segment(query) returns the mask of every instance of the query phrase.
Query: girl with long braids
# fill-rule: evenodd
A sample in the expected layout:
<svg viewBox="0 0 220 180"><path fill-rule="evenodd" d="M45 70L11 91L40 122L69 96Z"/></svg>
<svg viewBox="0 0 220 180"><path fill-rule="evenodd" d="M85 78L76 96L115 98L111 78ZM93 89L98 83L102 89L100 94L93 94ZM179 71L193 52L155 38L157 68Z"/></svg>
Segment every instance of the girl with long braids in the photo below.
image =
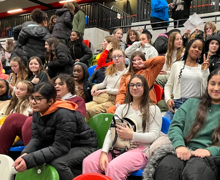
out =
<svg viewBox="0 0 220 180"><path fill-rule="evenodd" d="M194 97L201 97L205 91L206 85L206 81L209 74L209 68L208 70L209 65L208 61L204 56L204 44L203 40L199 39L192 39L187 45L183 58L183 61L178 61L173 64L171 70L167 83L165 86L165 100L167 104L169 109L165 115L165 117L172 120L174 112L189 98ZM203 63L201 66L198 62L198 57L201 57ZM172 92L174 97L173 99L171 98ZM204 62L203 60L204 57Z"/></svg>
<svg viewBox="0 0 220 180"><path fill-rule="evenodd" d="M220 150L220 117L220 69L215 69L217 70L212 71L208 78L208 82L207 87L203 96L199 99L191 98L184 103L175 114L169 129L168 136L172 143L175 153L176 154L168 154L160 161L155 174L155 180L170 179L181 180L179 179L192 180L210 180L219 179L217 176L219 171L215 171L218 162L219 162ZM165 146L161 150L165 151Z"/></svg>

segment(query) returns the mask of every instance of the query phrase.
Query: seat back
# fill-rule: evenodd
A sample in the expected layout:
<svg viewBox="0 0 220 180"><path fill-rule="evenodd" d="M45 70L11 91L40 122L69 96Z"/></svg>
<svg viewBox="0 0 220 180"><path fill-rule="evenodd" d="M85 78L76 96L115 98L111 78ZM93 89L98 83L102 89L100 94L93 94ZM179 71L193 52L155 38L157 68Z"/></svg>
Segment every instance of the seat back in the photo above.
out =
<svg viewBox="0 0 220 180"><path fill-rule="evenodd" d="M167 119L169 118L163 117L162 118L162 126L161 131L165 134L167 134L169 129L170 123L171 125L171 120Z"/></svg>
<svg viewBox="0 0 220 180"><path fill-rule="evenodd" d="M26 172L18 172L16 176L15 180L59 180L59 175L55 168L47 164L43 164L45 165L37 166L35 167L25 171Z"/></svg>
<svg viewBox="0 0 220 180"><path fill-rule="evenodd" d="M109 177L101 174L95 173L85 173L87 174L83 174L79 176L78 176L72 180L113 180Z"/></svg>
<svg viewBox="0 0 220 180"><path fill-rule="evenodd" d="M86 46L90 48L90 40L83 40L83 43L87 45Z"/></svg>
<svg viewBox="0 0 220 180"><path fill-rule="evenodd" d="M14 168L12 166L14 162L14 160L10 157L6 155L0 154L0 177L1 175L0 179L5 180L14 180L13 173L14 175L16 171L14 171Z"/></svg>
<svg viewBox="0 0 220 180"><path fill-rule="evenodd" d="M154 88L156 93L157 103L162 100L164 91L162 87L160 85L156 84L154 84Z"/></svg>
<svg viewBox="0 0 220 180"><path fill-rule="evenodd" d="M101 148L102 148L103 143L108 130L110 126L112 120L113 114L107 113L101 113L103 114L98 114L94 116L90 119L88 123L91 128L96 132L96 134L98 141L98 147Z"/></svg>
<svg viewBox="0 0 220 180"><path fill-rule="evenodd" d="M94 72L96 67L98 66L96 65L92 65L94 66L90 66L88 69L89 77L90 78L93 73Z"/></svg>

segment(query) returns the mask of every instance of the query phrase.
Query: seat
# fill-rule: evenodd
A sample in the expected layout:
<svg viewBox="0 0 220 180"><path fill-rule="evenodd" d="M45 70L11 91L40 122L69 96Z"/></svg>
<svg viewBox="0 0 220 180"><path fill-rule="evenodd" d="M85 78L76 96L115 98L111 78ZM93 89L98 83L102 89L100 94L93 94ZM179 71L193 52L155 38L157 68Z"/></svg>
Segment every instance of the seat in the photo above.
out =
<svg viewBox="0 0 220 180"><path fill-rule="evenodd" d="M16 172L12 166L14 162L14 160L10 157L6 155L0 154L0 173L1 177L0 179L5 180L14 180L14 176L13 176Z"/></svg>
<svg viewBox="0 0 220 180"><path fill-rule="evenodd" d="M73 179L74 180L113 180L109 177L101 174L95 173L88 173L80 175Z"/></svg>
<svg viewBox="0 0 220 180"><path fill-rule="evenodd" d="M83 43L87 45L86 46L90 48L90 40L83 40Z"/></svg>
<svg viewBox="0 0 220 180"><path fill-rule="evenodd" d="M14 146L16 147L11 147L9 151L14 152L19 152L20 150L20 152L26 147L24 146Z"/></svg>
<svg viewBox="0 0 220 180"><path fill-rule="evenodd" d="M156 93L157 103L162 100L164 91L162 87L160 85L156 84L154 84L154 88Z"/></svg>
<svg viewBox="0 0 220 180"><path fill-rule="evenodd" d="M165 134L169 133L168 132L171 121L172 120L167 119L169 118L162 117L162 126L161 131ZM140 177L141 176L142 177L143 170L141 169L142 170L135 171L130 175L133 176L139 176Z"/></svg>
<svg viewBox="0 0 220 180"><path fill-rule="evenodd" d="M45 165L37 166L35 167L25 171L26 172L18 172L16 176L15 180L46 180L59 180L59 175L55 168L47 164L43 164Z"/></svg>
<svg viewBox="0 0 220 180"><path fill-rule="evenodd" d="M93 73L94 72L96 67L98 66L96 65L94 65L88 68L89 78L90 78Z"/></svg>
<svg viewBox="0 0 220 180"><path fill-rule="evenodd" d="M113 114L107 113L101 113L103 114L98 114L94 116L90 119L88 123L89 125L96 133L97 138L98 142L98 147L101 148L102 148L103 143L108 130L110 126L110 124L112 120Z"/></svg>

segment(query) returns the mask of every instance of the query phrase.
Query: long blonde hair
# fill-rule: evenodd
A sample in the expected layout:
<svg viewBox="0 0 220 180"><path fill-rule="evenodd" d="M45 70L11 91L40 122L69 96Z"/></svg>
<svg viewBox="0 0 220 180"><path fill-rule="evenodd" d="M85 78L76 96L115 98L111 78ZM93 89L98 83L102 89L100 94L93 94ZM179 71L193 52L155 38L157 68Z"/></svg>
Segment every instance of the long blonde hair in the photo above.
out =
<svg viewBox="0 0 220 180"><path fill-rule="evenodd" d="M64 8L65 8L69 9L72 14L76 13L75 12L75 7L72 2L66 2L63 7Z"/></svg>
<svg viewBox="0 0 220 180"><path fill-rule="evenodd" d="M170 34L168 41L168 46L167 55L167 59L166 64L168 68L170 68L172 64L172 57L174 49L174 44L176 37L177 33L178 34L182 35L178 32L174 32ZM178 62L181 58L183 51L184 53L184 48L182 45L181 48L177 49L176 59Z"/></svg>
<svg viewBox="0 0 220 180"><path fill-rule="evenodd" d="M27 97L31 92L33 88L33 86L31 82L26 80L21 80L23 81L19 81L16 86L20 83L24 83L22 84L26 85L27 89L27 96L24 97L19 101L19 100L15 94L15 92L13 95L11 99L10 98L10 102L5 113L5 115L8 115L12 113L10 112L14 109L13 113L21 113L22 115L23 111L27 108L29 102L28 101Z"/></svg>
<svg viewBox="0 0 220 180"><path fill-rule="evenodd" d="M111 64L110 67L109 65L105 72L106 77L108 75L112 75L116 72L118 71L116 65L115 64ZM125 53L120 49L115 49L112 53L115 51L120 51L125 58ZM124 66L125 68L125 65Z"/></svg>

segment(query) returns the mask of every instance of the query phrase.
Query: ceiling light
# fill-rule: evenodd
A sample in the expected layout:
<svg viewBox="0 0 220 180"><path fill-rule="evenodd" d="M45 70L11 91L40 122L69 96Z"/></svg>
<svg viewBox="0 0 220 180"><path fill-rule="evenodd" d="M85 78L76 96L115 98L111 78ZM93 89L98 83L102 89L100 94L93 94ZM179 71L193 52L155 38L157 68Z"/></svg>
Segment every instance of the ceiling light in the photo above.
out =
<svg viewBox="0 0 220 180"><path fill-rule="evenodd" d="M23 10L21 9L13 9L15 10L10 10L6 12L8 13L13 13L18 12Z"/></svg>
<svg viewBox="0 0 220 180"><path fill-rule="evenodd" d="M0 0L0 2L3 2L7 0L5 0Z"/></svg>
<svg viewBox="0 0 220 180"><path fill-rule="evenodd" d="M62 0L64 1L59 1L59 3L63 3L76 1L74 0Z"/></svg>

